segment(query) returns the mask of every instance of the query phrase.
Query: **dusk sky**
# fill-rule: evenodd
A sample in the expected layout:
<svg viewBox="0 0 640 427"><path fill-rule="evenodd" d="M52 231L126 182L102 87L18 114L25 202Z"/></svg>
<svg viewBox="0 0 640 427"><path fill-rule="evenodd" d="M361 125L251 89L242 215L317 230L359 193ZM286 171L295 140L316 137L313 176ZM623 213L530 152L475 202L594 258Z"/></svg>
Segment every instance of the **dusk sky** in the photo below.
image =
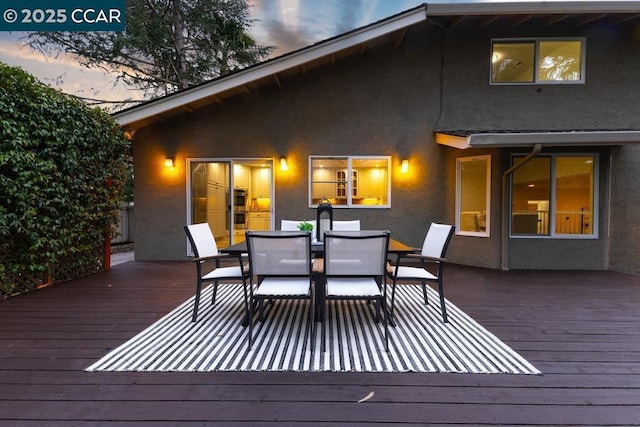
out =
<svg viewBox="0 0 640 427"><path fill-rule="evenodd" d="M250 0L250 11L256 21L250 33L259 44L277 46L271 56L279 56L286 53L385 18L420 5L425 2L420 0ZM12 66L19 66L45 83L68 93L84 97L113 100L132 99L139 99L140 95L137 91L115 84L113 77L99 70L88 70L82 67L70 56L61 54L56 57L46 57L38 52L33 52L18 39L25 33L0 32L0 61Z"/></svg>

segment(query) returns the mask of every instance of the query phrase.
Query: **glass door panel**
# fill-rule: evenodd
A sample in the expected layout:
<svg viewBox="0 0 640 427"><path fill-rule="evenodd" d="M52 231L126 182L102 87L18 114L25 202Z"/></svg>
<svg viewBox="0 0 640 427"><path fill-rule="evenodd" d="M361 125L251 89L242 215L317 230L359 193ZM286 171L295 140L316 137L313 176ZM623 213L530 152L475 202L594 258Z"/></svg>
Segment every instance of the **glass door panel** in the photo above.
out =
<svg viewBox="0 0 640 427"><path fill-rule="evenodd" d="M190 176L191 202L189 207L191 223L209 223L220 249L245 240L246 229L265 230L271 229L273 190L273 159L242 159L214 160L198 160L190 162Z"/></svg>

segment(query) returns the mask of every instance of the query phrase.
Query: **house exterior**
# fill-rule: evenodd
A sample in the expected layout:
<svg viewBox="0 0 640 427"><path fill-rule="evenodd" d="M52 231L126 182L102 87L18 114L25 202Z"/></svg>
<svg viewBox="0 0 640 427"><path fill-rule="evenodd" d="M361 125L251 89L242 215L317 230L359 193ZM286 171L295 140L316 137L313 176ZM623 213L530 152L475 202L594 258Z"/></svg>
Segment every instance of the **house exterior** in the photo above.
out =
<svg viewBox="0 0 640 427"><path fill-rule="evenodd" d="M363 229L390 229L393 237L407 244L420 246L431 221L457 224L447 256L454 263L497 269L590 269L640 273L640 228L635 221L640 215L640 179L636 172L640 155L640 2L543 2L427 4L348 33L184 91L117 113L114 117L132 137L135 163L136 260L183 260L189 253L183 225L208 220L223 245L242 239L245 228L279 228L282 219L313 219L320 199L329 198L334 206L334 219L360 219ZM289 169L280 169L281 157Z"/></svg>

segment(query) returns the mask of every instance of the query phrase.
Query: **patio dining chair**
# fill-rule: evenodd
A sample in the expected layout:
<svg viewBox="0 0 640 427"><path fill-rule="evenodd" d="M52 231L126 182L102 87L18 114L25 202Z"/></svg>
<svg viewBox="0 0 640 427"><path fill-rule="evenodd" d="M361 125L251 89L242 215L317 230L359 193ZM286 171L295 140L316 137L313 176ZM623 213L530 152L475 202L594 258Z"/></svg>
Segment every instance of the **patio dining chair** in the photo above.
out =
<svg viewBox="0 0 640 427"><path fill-rule="evenodd" d="M244 264L241 255L236 256L220 253L214 236L208 223L186 225L184 228L196 258L192 261L196 264L197 275L196 288L192 321L196 323L201 292L203 283L213 282L212 305L215 305L217 292L220 281L225 280L241 280L243 284L245 311L248 312L248 298L245 283L245 279L249 272L248 264ZM238 261L237 265L225 266L221 266L220 260ZM203 270L213 263L213 266L211 270L203 274Z"/></svg>
<svg viewBox="0 0 640 427"><path fill-rule="evenodd" d="M265 301L296 299L305 299L310 301L309 306L308 328L312 344L313 340L314 305L312 281L311 234L307 232L281 231L262 232L258 231L247 231L246 236L251 274L249 290L249 323L248 350L252 349L254 308L257 304L259 311L259 319L264 320L264 309ZM254 286L254 276L257 280Z"/></svg>
<svg viewBox="0 0 640 427"><path fill-rule="evenodd" d="M451 225L435 223L432 222L429 228L420 253L418 254L412 254L398 255L395 267L388 265L387 270L387 274L393 279L389 312L389 317L393 323L394 305L396 285L398 281L420 281L422 285L424 303L427 305L428 301L426 287L426 283L430 282L438 284L438 289L443 322L448 323L444 294L443 275L443 269L446 262L445 256L447 249L455 230L455 226ZM401 265L401 261L407 260L420 261L420 266L411 266ZM432 271L427 268L430 266Z"/></svg>
<svg viewBox="0 0 640 427"><path fill-rule="evenodd" d="M389 237L389 231L368 231L329 231L325 232L324 249L324 291L322 295L323 302L322 351L326 350L326 316L327 310L326 301L335 300L364 300L370 302L375 302L375 321L379 322L382 318L383 326L383 337L385 350L388 351L388 330L386 313L381 314L386 308L385 298L386 294L386 268Z"/></svg>
<svg viewBox="0 0 640 427"><path fill-rule="evenodd" d="M360 220L334 220L332 224L332 230L337 231L355 231L361 229Z"/></svg>

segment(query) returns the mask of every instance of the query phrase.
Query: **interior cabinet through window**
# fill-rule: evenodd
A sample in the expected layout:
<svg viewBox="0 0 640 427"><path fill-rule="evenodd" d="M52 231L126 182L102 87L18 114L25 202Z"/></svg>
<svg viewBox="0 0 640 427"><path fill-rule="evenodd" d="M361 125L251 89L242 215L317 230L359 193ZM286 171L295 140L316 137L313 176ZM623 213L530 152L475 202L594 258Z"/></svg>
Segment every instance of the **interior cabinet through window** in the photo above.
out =
<svg viewBox="0 0 640 427"><path fill-rule="evenodd" d="M386 156L312 156L309 159L310 178L309 185L309 207L315 207L325 198L335 207L378 208L390 208L390 176L391 158Z"/></svg>

